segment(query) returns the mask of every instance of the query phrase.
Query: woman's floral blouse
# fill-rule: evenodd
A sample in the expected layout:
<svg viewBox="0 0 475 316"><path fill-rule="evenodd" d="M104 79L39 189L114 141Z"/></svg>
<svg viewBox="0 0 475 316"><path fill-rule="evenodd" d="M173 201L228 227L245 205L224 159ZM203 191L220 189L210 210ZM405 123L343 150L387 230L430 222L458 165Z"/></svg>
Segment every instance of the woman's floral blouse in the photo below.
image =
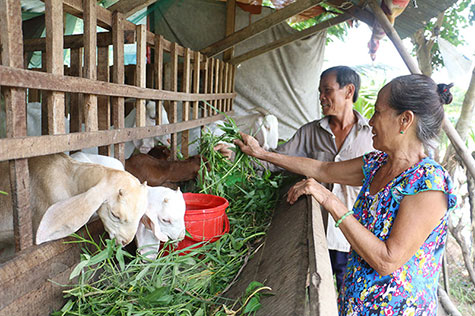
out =
<svg viewBox="0 0 475 316"><path fill-rule="evenodd" d="M365 179L353 209L355 218L381 240L386 240L391 232L392 226L398 212L400 203L405 195L412 195L429 190L437 190L445 193L448 201L448 211L414 256L401 267L390 275L381 276L372 268L352 249L350 253L347 269L339 299L339 315L436 315L437 307L437 290L439 274L447 233L447 224L449 212L456 206L456 197L453 193L452 183L447 172L438 164L430 158L425 158L399 175L373 196L369 192L369 187L376 172L387 160L387 154L380 152L373 152L363 156L364 163L363 170Z"/></svg>

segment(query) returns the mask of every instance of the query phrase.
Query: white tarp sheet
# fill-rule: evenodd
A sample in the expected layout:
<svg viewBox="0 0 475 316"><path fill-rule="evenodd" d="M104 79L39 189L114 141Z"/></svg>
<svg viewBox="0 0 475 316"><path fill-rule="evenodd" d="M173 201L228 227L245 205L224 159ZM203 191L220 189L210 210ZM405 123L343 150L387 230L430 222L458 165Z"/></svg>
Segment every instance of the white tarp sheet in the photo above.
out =
<svg viewBox="0 0 475 316"><path fill-rule="evenodd" d="M237 115L244 115L248 111L258 106L267 110L279 118L279 138L286 139L291 137L297 128L308 122L320 118L318 95L318 86L325 46L326 32L320 32L313 36L295 42L244 62L237 69L235 79L235 88L237 95L234 104L234 110ZM155 16L155 32L163 35L167 40L174 41L193 50L200 50L219 40L224 38L226 8L225 3L214 1L195 0L191 1L176 1L162 9L159 14ZM236 46L234 56L238 56L243 53L297 32L290 27L284 22ZM236 31L249 25L250 19L249 13L243 11L237 6L236 11ZM251 15L251 23L274 11L268 8L263 8L261 16Z"/></svg>

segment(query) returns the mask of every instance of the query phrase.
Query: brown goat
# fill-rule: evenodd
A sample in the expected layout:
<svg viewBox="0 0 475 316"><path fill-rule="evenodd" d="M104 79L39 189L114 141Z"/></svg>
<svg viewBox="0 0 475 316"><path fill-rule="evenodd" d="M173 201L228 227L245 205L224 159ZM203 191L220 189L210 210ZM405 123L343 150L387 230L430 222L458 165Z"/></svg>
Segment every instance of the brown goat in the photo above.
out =
<svg viewBox="0 0 475 316"><path fill-rule="evenodd" d="M171 152L169 148L165 146L159 145L154 147L146 154L153 156L155 158L165 160L171 160Z"/></svg>
<svg viewBox="0 0 475 316"><path fill-rule="evenodd" d="M197 175L201 165L201 156L197 155L182 161L172 161L157 159L147 154L138 154L131 157L125 161L125 169L141 181L147 181L148 185L153 186L160 186L166 183L176 183L194 179Z"/></svg>

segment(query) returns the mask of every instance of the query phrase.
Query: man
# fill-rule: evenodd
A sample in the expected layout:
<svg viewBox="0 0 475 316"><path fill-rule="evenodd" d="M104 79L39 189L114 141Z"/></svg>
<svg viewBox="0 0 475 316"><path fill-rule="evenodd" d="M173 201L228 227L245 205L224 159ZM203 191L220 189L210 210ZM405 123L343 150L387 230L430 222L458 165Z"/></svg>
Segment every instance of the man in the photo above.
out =
<svg viewBox="0 0 475 316"><path fill-rule="evenodd" d="M366 119L359 113L353 110L353 104L357 99L360 86L360 79L358 74L351 68L344 66L338 66L327 69L321 74L319 87L321 108L324 118L308 123L301 127L289 141L277 147L274 151L286 155L307 157L325 161L338 161L352 159L373 150L371 129ZM327 238L333 272L336 278L339 291L346 268L350 246L339 228L335 228L335 223L332 217L328 215ZM360 188L336 184L332 185L325 184L351 210ZM284 170L274 165L262 160L263 166L271 171ZM216 149L221 151L224 155L229 156L230 150L217 145ZM235 143L241 147L248 145L238 140Z"/></svg>

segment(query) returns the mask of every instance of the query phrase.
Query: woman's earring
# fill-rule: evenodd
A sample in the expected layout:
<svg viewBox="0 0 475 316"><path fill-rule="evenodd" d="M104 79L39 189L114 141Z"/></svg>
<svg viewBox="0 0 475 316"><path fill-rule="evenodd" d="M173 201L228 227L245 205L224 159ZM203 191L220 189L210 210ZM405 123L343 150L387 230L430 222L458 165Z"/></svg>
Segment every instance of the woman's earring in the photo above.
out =
<svg viewBox="0 0 475 316"><path fill-rule="evenodd" d="M400 134L404 134L404 131L400 131Z"/></svg>

